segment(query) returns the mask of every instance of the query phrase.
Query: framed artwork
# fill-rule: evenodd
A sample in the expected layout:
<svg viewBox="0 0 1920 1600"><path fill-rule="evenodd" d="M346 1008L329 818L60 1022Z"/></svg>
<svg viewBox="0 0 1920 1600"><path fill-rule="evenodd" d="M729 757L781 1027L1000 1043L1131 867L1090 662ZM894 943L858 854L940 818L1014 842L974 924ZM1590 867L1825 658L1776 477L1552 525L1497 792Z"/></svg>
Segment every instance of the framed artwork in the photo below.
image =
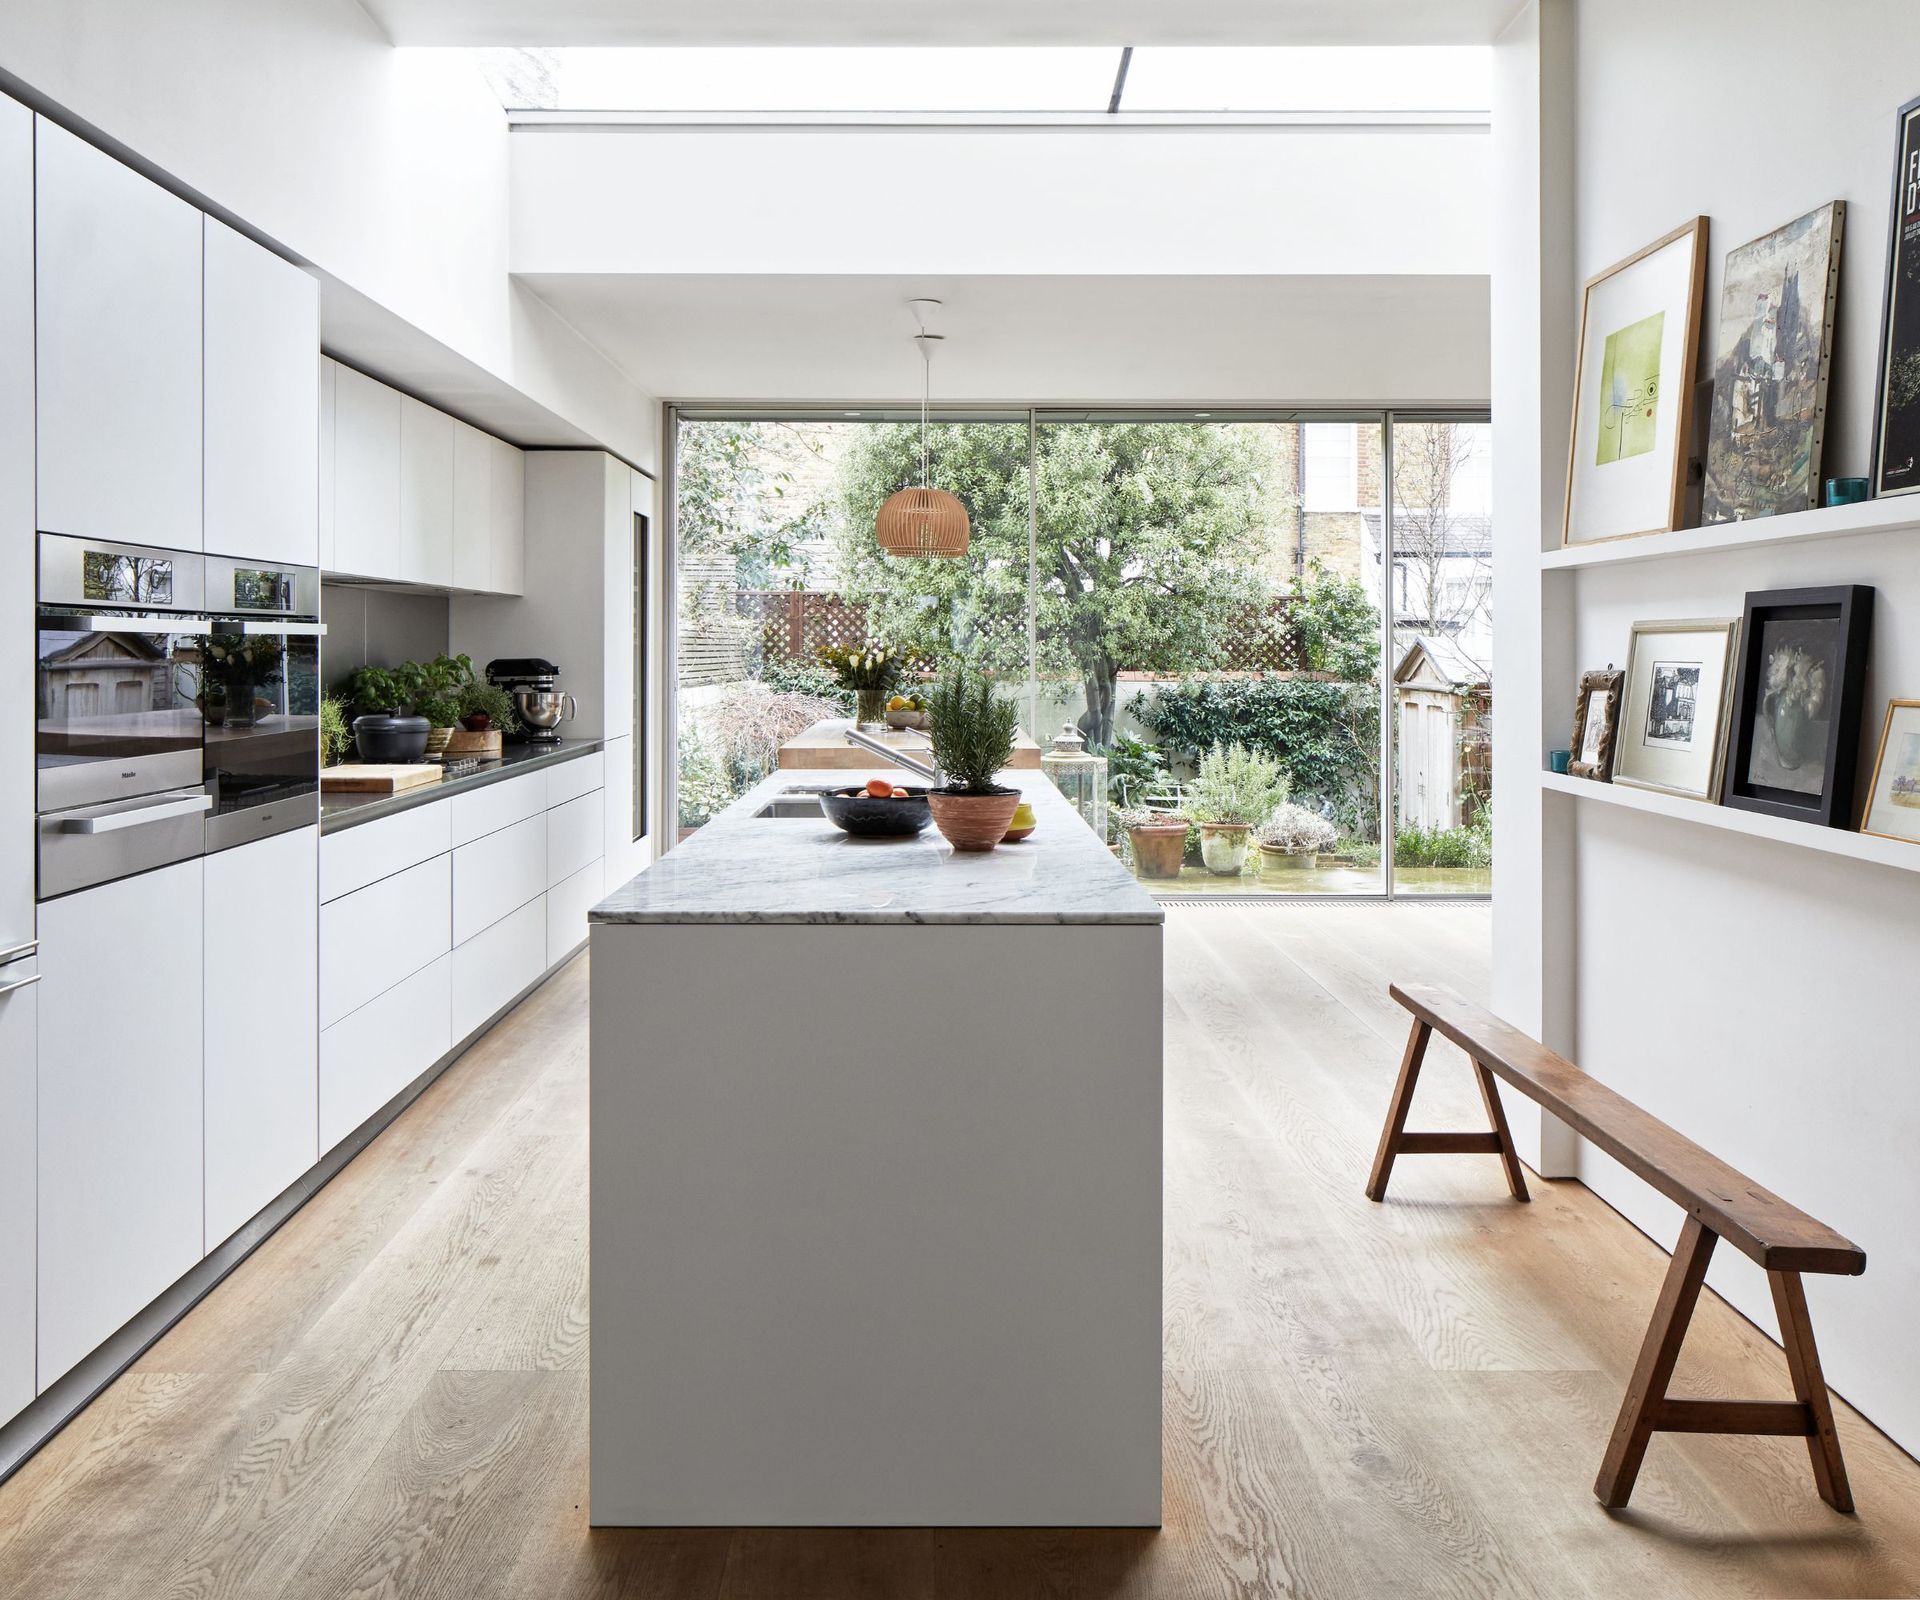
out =
<svg viewBox="0 0 1920 1600"><path fill-rule="evenodd" d="M1736 619L1691 619L1637 622L1632 627L1614 755L1614 783L1710 801L1718 795L1726 741L1727 707L1740 624Z"/></svg>
<svg viewBox="0 0 1920 1600"><path fill-rule="evenodd" d="M1615 739L1624 674L1610 666L1607 670L1586 673L1580 679L1574 721L1570 775L1604 782L1612 781Z"/></svg>
<svg viewBox="0 0 1920 1600"><path fill-rule="evenodd" d="M1871 480L1877 497L1920 492L1920 98L1902 106L1897 119L1896 156L1879 358Z"/></svg>
<svg viewBox="0 0 1920 1600"><path fill-rule="evenodd" d="M1741 631L1742 651L1735 689L1732 740L1721 797L1726 806L1830 826L1851 827L1874 590L1856 585L1750 593L1746 598Z"/></svg>
<svg viewBox="0 0 1920 1600"><path fill-rule="evenodd" d="M1699 217L1586 282L1583 294L1563 544L1574 545L1668 530L1679 525L1685 509L1689 443L1693 435L1695 360L1704 283L1707 219Z"/></svg>
<svg viewBox="0 0 1920 1600"><path fill-rule="evenodd" d="M1889 703L1876 759L1861 832L1920 843L1920 700L1894 700Z"/></svg>
<svg viewBox="0 0 1920 1600"><path fill-rule="evenodd" d="M1722 523L1809 509L1819 503L1822 451L1845 206L1837 200L1732 251L1726 259L1716 347L1702 511L1703 523Z"/></svg>

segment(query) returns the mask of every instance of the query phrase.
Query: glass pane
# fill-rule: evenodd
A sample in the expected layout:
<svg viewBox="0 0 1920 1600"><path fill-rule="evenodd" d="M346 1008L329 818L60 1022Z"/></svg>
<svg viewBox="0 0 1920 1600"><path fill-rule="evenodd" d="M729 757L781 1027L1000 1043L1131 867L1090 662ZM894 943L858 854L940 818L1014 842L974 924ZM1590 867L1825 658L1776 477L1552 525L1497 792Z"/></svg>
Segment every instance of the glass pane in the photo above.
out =
<svg viewBox="0 0 1920 1600"><path fill-rule="evenodd" d="M1490 105L1491 55L1485 47L1152 47L1136 48L1131 59L1122 105L1123 111L1193 112L1332 111L1485 111Z"/></svg>
<svg viewBox="0 0 1920 1600"><path fill-rule="evenodd" d="M1492 594L1491 429L1487 422L1395 422L1394 427L1394 586L1395 892L1402 894L1485 894L1491 889Z"/></svg>
<svg viewBox="0 0 1920 1600"><path fill-rule="evenodd" d="M1156 892L1187 894L1381 893L1380 855L1378 538L1381 428L1375 423L1311 424L1333 430L1328 454L1344 462L1346 489L1327 510L1306 503L1308 433L1296 422L1095 421L1043 423L1038 431L1038 641L1035 724L1043 739L1072 720L1110 760L1110 840ZM1181 816L1266 826L1267 850L1237 828L1179 827ZM1238 770L1218 770L1239 745Z"/></svg>

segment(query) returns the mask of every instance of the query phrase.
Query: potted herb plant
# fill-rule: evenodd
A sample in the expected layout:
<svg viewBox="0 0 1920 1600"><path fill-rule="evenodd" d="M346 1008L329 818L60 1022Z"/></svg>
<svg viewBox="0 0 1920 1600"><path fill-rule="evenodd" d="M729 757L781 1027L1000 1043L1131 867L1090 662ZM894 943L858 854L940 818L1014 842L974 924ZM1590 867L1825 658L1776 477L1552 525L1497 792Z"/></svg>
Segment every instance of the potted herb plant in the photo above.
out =
<svg viewBox="0 0 1920 1600"><path fill-rule="evenodd" d="M1201 760L1196 777L1186 792L1190 811L1200 828L1202 861L1210 871L1220 875L1238 875L1245 867L1251 828L1286 800L1290 787L1278 763L1237 743L1230 746L1215 745Z"/></svg>
<svg viewBox="0 0 1920 1600"><path fill-rule="evenodd" d="M1337 832L1333 825L1316 813L1298 805L1285 802L1255 830L1254 837L1259 846L1263 870L1296 871L1317 869L1319 852L1332 849L1337 840Z"/></svg>
<svg viewBox="0 0 1920 1600"><path fill-rule="evenodd" d="M1137 875L1143 878L1177 879L1180 874L1191 819L1182 813L1158 812L1141 808L1123 808L1117 814L1125 831Z"/></svg>
<svg viewBox="0 0 1920 1600"><path fill-rule="evenodd" d="M934 765L947 777L947 786L929 791L933 823L956 851L989 851L1005 837L1021 798L1019 789L997 785L996 776L1012 760L1017 714L1013 703L996 695L991 679L956 661L944 670L928 695L928 721Z"/></svg>
<svg viewBox="0 0 1920 1600"><path fill-rule="evenodd" d="M322 698L320 709L320 736L323 767L336 765L344 759L353 743L353 735L348 723L346 704L338 695L328 694Z"/></svg>
<svg viewBox="0 0 1920 1600"><path fill-rule="evenodd" d="M856 727L883 726L889 693L902 677L902 663L885 648L833 646L821 651L820 661L834 676L839 687L853 692L856 700L854 718Z"/></svg>

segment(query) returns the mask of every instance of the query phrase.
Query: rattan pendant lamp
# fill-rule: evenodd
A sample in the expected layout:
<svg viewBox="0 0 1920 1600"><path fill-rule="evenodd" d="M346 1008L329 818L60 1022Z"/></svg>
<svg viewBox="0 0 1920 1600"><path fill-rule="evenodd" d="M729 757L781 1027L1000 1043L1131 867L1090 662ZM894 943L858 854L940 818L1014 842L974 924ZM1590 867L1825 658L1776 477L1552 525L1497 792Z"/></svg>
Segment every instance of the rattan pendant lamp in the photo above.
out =
<svg viewBox="0 0 1920 1600"><path fill-rule="evenodd" d="M921 328L914 338L923 360L923 397L921 411L921 485L898 491L885 501L876 516L875 533L881 548L891 555L915 558L960 558L968 552L970 534L969 516L963 503L955 495L929 486L928 425L931 359L943 336L926 331L926 313L939 306L939 301L917 300L910 303Z"/></svg>

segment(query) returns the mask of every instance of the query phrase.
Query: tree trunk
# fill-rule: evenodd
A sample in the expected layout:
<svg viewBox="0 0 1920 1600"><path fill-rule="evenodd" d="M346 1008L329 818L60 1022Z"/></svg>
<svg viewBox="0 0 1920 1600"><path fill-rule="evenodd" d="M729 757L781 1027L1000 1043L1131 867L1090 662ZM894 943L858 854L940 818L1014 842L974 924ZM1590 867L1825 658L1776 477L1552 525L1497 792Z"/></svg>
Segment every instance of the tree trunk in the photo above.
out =
<svg viewBox="0 0 1920 1600"><path fill-rule="evenodd" d="M1086 710L1078 720L1078 725L1090 746L1108 747L1113 743L1116 708L1116 665L1111 659L1102 658L1088 665L1084 683Z"/></svg>

